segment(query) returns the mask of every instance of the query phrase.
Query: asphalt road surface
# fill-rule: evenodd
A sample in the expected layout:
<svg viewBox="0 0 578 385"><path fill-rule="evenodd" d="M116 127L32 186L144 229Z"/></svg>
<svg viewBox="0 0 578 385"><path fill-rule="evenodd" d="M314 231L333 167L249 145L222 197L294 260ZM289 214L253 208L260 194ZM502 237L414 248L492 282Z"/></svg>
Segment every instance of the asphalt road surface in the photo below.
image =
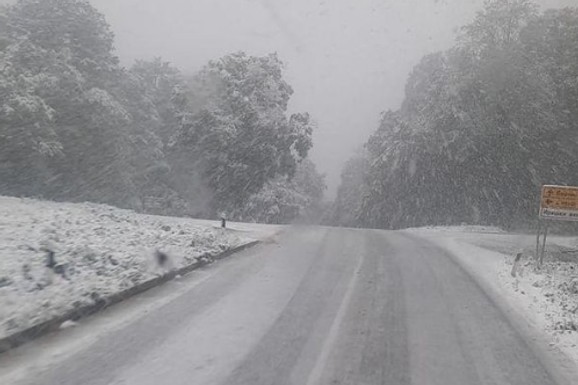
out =
<svg viewBox="0 0 578 385"><path fill-rule="evenodd" d="M555 383L543 364L518 332L476 283L442 250L426 242L395 232L304 227L288 231L278 242L246 251L112 308L74 328L32 343L1 359L4 374L11 373L10 382L18 384L69 385L124 384L147 385L278 385L287 384L310 385L322 384L377 385L451 385L506 384L546 385Z"/></svg>

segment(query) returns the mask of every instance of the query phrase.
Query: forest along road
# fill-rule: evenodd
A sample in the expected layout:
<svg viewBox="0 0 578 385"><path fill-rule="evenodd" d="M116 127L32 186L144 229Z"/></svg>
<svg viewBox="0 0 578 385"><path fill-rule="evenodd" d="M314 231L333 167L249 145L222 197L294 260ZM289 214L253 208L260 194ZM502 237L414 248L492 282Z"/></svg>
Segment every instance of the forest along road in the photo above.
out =
<svg viewBox="0 0 578 385"><path fill-rule="evenodd" d="M430 244L395 232L304 227L288 230L276 244L264 245L241 253L108 310L54 336L39 340L0 358L0 384L85 385L108 384L169 385L216 385L337 384L445 385L504 384L546 385L555 383L545 367L501 312L465 272L443 251Z"/></svg>

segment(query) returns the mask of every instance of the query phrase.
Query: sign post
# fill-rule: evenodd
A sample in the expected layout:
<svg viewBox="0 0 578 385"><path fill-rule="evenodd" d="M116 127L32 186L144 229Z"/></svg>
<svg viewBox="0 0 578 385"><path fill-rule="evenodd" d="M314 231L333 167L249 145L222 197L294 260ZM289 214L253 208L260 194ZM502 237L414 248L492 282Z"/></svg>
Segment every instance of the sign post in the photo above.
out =
<svg viewBox="0 0 578 385"><path fill-rule="evenodd" d="M578 221L578 187L549 185L543 185L542 190L540 204L539 219L536 246L536 257L538 260L538 266L542 266L546 244L546 240L548 233L548 222L542 226L542 221L558 220L561 221ZM542 243L542 248L540 253L540 237L543 236Z"/></svg>

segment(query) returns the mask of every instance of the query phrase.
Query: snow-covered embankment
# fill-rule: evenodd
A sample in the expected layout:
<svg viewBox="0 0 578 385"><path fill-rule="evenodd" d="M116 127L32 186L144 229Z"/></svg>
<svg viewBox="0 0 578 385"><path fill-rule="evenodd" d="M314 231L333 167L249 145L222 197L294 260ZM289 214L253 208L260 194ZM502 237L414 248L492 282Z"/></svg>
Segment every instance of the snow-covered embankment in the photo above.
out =
<svg viewBox="0 0 578 385"><path fill-rule="evenodd" d="M209 260L226 251L254 241L252 231L227 231L217 228L215 223L178 218L144 215L108 206L88 203L79 204L61 203L14 198L0 197L0 339L83 307L103 301L112 296L172 271L195 263L201 260Z"/></svg>

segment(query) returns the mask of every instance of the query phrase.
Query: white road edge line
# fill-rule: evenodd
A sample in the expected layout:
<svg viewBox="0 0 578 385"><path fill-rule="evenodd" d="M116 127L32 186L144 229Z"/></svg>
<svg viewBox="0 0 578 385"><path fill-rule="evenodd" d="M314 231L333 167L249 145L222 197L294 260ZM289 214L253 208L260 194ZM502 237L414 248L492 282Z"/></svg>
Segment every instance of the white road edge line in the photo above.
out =
<svg viewBox="0 0 578 385"><path fill-rule="evenodd" d="M363 254L362 254L351 279L348 284L347 289L331 327L323 345L321 352L308 378L306 385L316 385L320 383L323 372L327 364L330 354L338 336L338 332L342 323L352 298L362 264L365 258Z"/></svg>

